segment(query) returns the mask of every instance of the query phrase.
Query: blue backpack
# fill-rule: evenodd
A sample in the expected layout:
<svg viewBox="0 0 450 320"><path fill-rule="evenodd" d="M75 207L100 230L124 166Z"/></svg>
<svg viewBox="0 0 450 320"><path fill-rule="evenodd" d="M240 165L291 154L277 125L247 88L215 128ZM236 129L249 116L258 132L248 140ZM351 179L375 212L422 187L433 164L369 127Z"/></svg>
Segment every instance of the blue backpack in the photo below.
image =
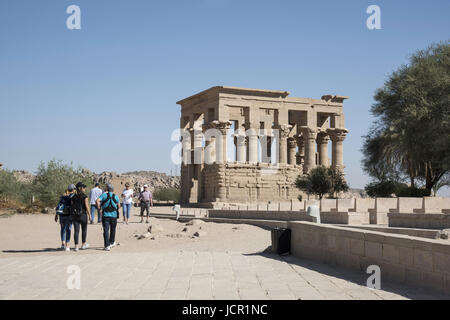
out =
<svg viewBox="0 0 450 320"><path fill-rule="evenodd" d="M60 215L69 215L70 213L70 207L71 199L73 196L73 194L72 194L68 196L62 196L56 208L56 213Z"/></svg>

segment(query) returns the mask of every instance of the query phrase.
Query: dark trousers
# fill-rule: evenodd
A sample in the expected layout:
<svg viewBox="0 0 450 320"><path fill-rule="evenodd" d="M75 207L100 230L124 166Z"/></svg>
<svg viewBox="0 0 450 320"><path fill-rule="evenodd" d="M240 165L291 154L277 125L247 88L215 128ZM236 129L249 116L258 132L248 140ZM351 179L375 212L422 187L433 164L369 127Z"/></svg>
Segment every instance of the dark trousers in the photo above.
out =
<svg viewBox="0 0 450 320"><path fill-rule="evenodd" d="M144 201L142 201L140 205L141 210L140 211L140 215L142 218L145 210L147 214L147 219L149 216L149 214L150 202Z"/></svg>
<svg viewBox="0 0 450 320"><path fill-rule="evenodd" d="M104 246L105 248L111 245L115 242L115 237L117 222L117 218L107 217L103 217L102 222L104 234L103 233L104 239Z"/></svg>
<svg viewBox="0 0 450 320"><path fill-rule="evenodd" d="M88 219L86 214L82 214L78 216L72 216L72 218L74 229L74 239L75 245L78 245L79 239L79 235L80 227L81 225L82 237L82 243L86 243L87 233L87 229Z"/></svg>

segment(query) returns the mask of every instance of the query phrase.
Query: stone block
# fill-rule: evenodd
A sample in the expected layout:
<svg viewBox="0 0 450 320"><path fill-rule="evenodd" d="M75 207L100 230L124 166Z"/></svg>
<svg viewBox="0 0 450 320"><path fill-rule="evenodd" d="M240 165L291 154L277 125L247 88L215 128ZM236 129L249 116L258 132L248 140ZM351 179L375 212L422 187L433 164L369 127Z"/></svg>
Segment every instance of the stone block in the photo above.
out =
<svg viewBox="0 0 450 320"><path fill-rule="evenodd" d="M428 287L437 291L444 291L446 286L445 281L445 277L443 274L434 272L422 271L421 275L422 277L421 282L422 280L422 284Z"/></svg>
<svg viewBox="0 0 450 320"><path fill-rule="evenodd" d="M433 271L438 272L443 274L450 275L450 255L437 252L433 252L433 260L434 264Z"/></svg>
<svg viewBox="0 0 450 320"><path fill-rule="evenodd" d="M414 249L409 247L399 247L401 246L397 247L399 259L399 263L408 266L412 266L414 262Z"/></svg>
<svg viewBox="0 0 450 320"><path fill-rule="evenodd" d="M397 207L397 198L376 198L375 201L375 208L376 212L389 212L390 209L396 209Z"/></svg>
<svg viewBox="0 0 450 320"><path fill-rule="evenodd" d="M423 204L423 198L402 197L397 198L398 202L397 203L397 208L392 212L401 213L413 213L415 208L416 209L421 209Z"/></svg>
<svg viewBox="0 0 450 320"><path fill-rule="evenodd" d="M388 244L384 244L382 245L383 253L382 251L383 259L386 261L393 264L399 264L399 256L398 247L394 245Z"/></svg>
<svg viewBox="0 0 450 320"><path fill-rule="evenodd" d="M323 212L328 212L333 210L331 209L336 209L337 207L337 199L321 199L320 202L320 211Z"/></svg>
<svg viewBox="0 0 450 320"><path fill-rule="evenodd" d="M406 283L410 285L423 285L422 282L422 272L418 269L410 268L410 267L406 265L405 268L405 283Z"/></svg>
<svg viewBox="0 0 450 320"><path fill-rule="evenodd" d="M381 275L381 279L386 279L392 281L404 283L406 279L406 267L401 265L394 264L388 263L382 263L380 266Z"/></svg>
<svg viewBox="0 0 450 320"><path fill-rule="evenodd" d="M351 198L349 199L337 199L336 210L336 211L341 212L347 212L351 209L355 210L355 198Z"/></svg>
<svg viewBox="0 0 450 320"><path fill-rule="evenodd" d="M350 239L350 253L353 254L362 256L366 253L365 252L364 240L352 239Z"/></svg>
<svg viewBox="0 0 450 320"><path fill-rule="evenodd" d="M433 269L433 256L431 251L427 251L420 249L416 248L415 250L414 248L414 266L418 268L423 270L432 271Z"/></svg>
<svg viewBox="0 0 450 320"><path fill-rule="evenodd" d="M350 252L350 239L345 237L336 236L335 239L336 250L341 253L344 254L349 254Z"/></svg>
<svg viewBox="0 0 450 320"><path fill-rule="evenodd" d="M446 197L424 197L423 200L422 204L422 208L418 209L414 209L414 212L421 213L442 213L444 209L445 210L450 209L450 198Z"/></svg>
<svg viewBox="0 0 450 320"><path fill-rule="evenodd" d="M349 209L349 211L354 212L369 212L369 209L375 209L375 199L371 198L365 198L361 199L355 199L355 207L351 209Z"/></svg>
<svg viewBox="0 0 450 320"><path fill-rule="evenodd" d="M382 259L382 244L380 243L368 241L366 241L365 244L365 255L370 258L378 259Z"/></svg>
<svg viewBox="0 0 450 320"><path fill-rule="evenodd" d="M292 211L301 211L305 210L304 204L305 205L304 201L293 201L292 204Z"/></svg>

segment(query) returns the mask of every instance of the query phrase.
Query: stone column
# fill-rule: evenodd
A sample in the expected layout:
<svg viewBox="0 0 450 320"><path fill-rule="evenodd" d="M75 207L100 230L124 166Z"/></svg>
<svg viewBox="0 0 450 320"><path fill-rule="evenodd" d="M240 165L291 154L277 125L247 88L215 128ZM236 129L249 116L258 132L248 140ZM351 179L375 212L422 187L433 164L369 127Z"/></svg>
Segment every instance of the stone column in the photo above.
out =
<svg viewBox="0 0 450 320"><path fill-rule="evenodd" d="M246 136L241 133L239 133L235 135L236 147L236 158L237 162L241 163L245 163L247 158L246 155L247 146L246 145Z"/></svg>
<svg viewBox="0 0 450 320"><path fill-rule="evenodd" d="M224 164L227 162L227 133L231 126L231 122L227 121L228 122L218 122L216 128L220 131L221 135L221 146L220 150L216 150L217 158L217 162Z"/></svg>
<svg viewBox="0 0 450 320"><path fill-rule="evenodd" d="M192 163L195 164L202 164L203 158L203 149L202 145L203 137L203 133L201 130L195 129L191 129L192 135L192 144L194 153L193 154Z"/></svg>
<svg viewBox="0 0 450 320"><path fill-rule="evenodd" d="M332 166L336 168L342 169L344 168L343 159L343 142L348 132L348 130L344 128L331 128L327 130L332 141Z"/></svg>
<svg viewBox="0 0 450 320"><path fill-rule="evenodd" d="M290 129L293 126L287 125L280 125L275 129L278 129L279 145L278 144L279 149L278 150L279 154L279 158L278 160L280 164L286 164L287 162L287 139L289 135Z"/></svg>
<svg viewBox="0 0 450 320"><path fill-rule="evenodd" d="M329 166L328 155L328 145L329 137L327 133L325 132L320 132L317 136L317 141L319 157L319 165L325 166Z"/></svg>
<svg viewBox="0 0 450 320"><path fill-rule="evenodd" d="M249 154L248 159L250 164L256 164L258 161L258 126L255 125L251 123L247 125L246 135L248 136L248 143L249 147L248 148Z"/></svg>
<svg viewBox="0 0 450 320"><path fill-rule="evenodd" d="M297 165L300 165L304 163L304 155L305 153L304 140L302 135L298 135L296 139L298 148L298 152L296 156L297 158Z"/></svg>
<svg viewBox="0 0 450 320"><path fill-rule="evenodd" d="M187 129L182 129L181 131L181 135L180 139L182 144L182 165L186 165L191 163L191 138L190 131Z"/></svg>
<svg viewBox="0 0 450 320"><path fill-rule="evenodd" d="M317 131L309 127L303 126L302 128L305 146L305 160L303 169L304 173L307 173L316 166L315 160L316 146L316 139Z"/></svg>
<svg viewBox="0 0 450 320"><path fill-rule="evenodd" d="M290 137L292 138L288 138L287 142L288 152L288 164L293 165L297 164L296 163L296 153L297 143L295 139L296 138Z"/></svg>

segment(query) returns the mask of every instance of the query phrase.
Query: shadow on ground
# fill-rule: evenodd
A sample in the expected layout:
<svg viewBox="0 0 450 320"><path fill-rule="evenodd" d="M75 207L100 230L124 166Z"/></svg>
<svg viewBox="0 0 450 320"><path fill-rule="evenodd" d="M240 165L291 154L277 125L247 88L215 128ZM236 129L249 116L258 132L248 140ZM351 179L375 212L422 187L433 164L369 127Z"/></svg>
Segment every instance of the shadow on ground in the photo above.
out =
<svg viewBox="0 0 450 320"><path fill-rule="evenodd" d="M318 272L325 276L337 278L362 286L366 286L367 279L370 275L365 273L347 269L339 266L325 264L306 259L298 258L291 255L281 255L274 253L268 252L269 248L268 247L265 251L243 255L250 256L261 256L270 259L281 261L313 271ZM396 294L409 299L418 300L434 300L438 299L445 300L449 300L450 296L434 291L427 289L414 287L404 284L381 280L381 290L391 293Z"/></svg>

